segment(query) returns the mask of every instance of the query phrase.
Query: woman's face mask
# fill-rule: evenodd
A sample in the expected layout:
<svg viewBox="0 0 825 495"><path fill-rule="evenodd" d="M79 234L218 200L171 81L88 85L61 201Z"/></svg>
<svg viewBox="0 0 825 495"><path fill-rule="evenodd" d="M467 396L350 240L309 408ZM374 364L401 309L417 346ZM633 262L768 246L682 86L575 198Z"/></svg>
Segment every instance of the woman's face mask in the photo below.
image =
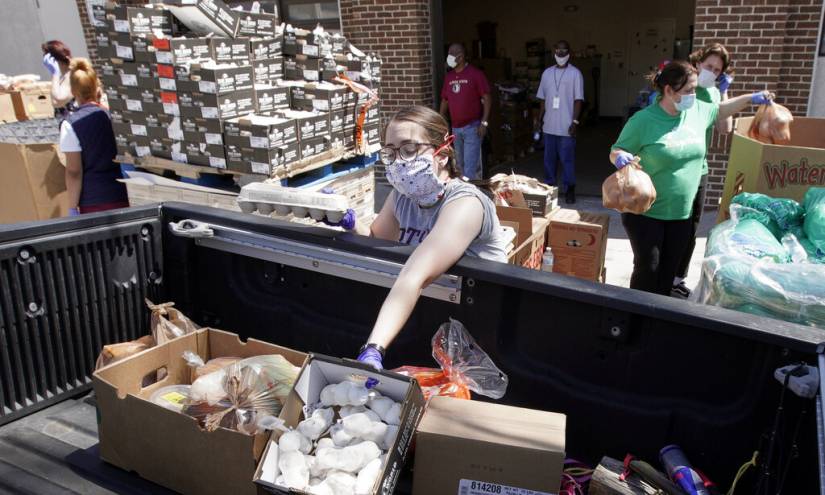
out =
<svg viewBox="0 0 825 495"><path fill-rule="evenodd" d="M436 174L435 158L441 151L452 143L453 137L449 136L444 144L431 153L420 154L412 159L404 159L399 152L394 162L386 167L386 176L388 181L398 192L412 200L421 207L428 207L436 204L443 195L447 182L439 179Z"/></svg>
<svg viewBox="0 0 825 495"><path fill-rule="evenodd" d="M696 94L682 94L680 100L675 102L676 111L683 112L693 107L695 103L696 99Z"/></svg>
<svg viewBox="0 0 825 495"><path fill-rule="evenodd" d="M709 88L714 87L717 79L717 77L714 72L703 68L700 72L698 78L698 86L705 88Z"/></svg>

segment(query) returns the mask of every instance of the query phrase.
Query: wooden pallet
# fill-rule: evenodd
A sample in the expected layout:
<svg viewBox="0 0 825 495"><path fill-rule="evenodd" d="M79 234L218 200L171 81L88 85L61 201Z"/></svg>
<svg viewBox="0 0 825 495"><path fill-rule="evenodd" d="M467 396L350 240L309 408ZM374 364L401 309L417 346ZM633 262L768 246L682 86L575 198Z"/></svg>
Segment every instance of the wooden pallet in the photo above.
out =
<svg viewBox="0 0 825 495"><path fill-rule="evenodd" d="M165 171L172 171L182 177L198 179L204 174L219 175L229 175L238 177L249 176L259 179L246 180L242 182L252 182L266 178L262 175L244 173L225 169L181 163L155 156L135 157L126 155L115 158L118 162L132 163L137 167L144 168L160 175ZM281 167L272 174L270 178L279 179L286 179L315 170L340 161L349 159L359 155L353 150L346 150L342 148L335 148L324 153ZM375 154L381 147L374 145L367 150L367 155Z"/></svg>
<svg viewBox="0 0 825 495"><path fill-rule="evenodd" d="M153 156L137 157L133 157L129 155L115 157L120 162L131 163L138 167L148 170L162 176L164 171L171 171L179 176L194 179L200 179L203 174L216 175L225 175L238 176L247 175L240 172L217 168L176 162L171 160Z"/></svg>

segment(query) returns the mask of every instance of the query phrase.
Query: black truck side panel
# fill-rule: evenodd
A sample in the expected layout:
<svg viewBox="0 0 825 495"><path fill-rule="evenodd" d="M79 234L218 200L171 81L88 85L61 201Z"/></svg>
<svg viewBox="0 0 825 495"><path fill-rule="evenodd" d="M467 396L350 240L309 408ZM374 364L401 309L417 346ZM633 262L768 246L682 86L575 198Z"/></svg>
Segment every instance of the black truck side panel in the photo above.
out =
<svg viewBox="0 0 825 495"><path fill-rule="evenodd" d="M77 220L64 220L9 227L0 230L0 425L91 388L91 373L101 347L106 344L134 339L148 332L148 313L143 302L145 297L154 298L162 267L160 227L157 207L90 215Z"/></svg>
<svg viewBox="0 0 825 495"><path fill-rule="evenodd" d="M504 403L568 414L567 454L596 464L603 454L621 459L627 451L657 463L659 449L672 442L681 445L693 463L725 487L739 466L765 445L762 436L772 424L781 386L772 376L774 368L803 360L816 364L816 344L823 339L824 331L682 301L515 267L464 258L449 272L463 277L460 305L422 297L404 330L389 351L385 364L390 368L406 364L433 366L429 340L439 325L452 316L463 322L480 344L511 379ZM165 258L167 278L168 298L200 322L306 351L354 357L369 333L388 289L205 247L165 232ZM299 226L289 226L250 216L175 205L164 206L164 223L189 218L402 263L409 250L394 245L379 247L376 241ZM800 433L799 457L789 477L787 493L809 493L816 484L816 436L812 401ZM788 424L796 420L800 402L787 398Z"/></svg>

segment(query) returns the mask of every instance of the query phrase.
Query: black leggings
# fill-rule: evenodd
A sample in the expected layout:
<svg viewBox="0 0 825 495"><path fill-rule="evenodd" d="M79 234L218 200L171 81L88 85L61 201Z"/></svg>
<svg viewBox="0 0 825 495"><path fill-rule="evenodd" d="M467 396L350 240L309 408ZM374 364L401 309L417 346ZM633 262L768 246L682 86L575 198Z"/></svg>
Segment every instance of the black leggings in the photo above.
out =
<svg viewBox="0 0 825 495"><path fill-rule="evenodd" d="M692 233L686 250L675 275L681 278L686 278L688 273L692 256L695 249L697 232L701 221L707 190L707 182L708 174L702 176L699 187L694 200L690 219L692 222Z"/></svg>
<svg viewBox="0 0 825 495"><path fill-rule="evenodd" d="M666 295L670 295L673 280L680 262L683 258L693 230L692 219L680 220L659 220L641 215L623 213L622 222L629 238L634 255L634 266L630 287L639 290Z"/></svg>

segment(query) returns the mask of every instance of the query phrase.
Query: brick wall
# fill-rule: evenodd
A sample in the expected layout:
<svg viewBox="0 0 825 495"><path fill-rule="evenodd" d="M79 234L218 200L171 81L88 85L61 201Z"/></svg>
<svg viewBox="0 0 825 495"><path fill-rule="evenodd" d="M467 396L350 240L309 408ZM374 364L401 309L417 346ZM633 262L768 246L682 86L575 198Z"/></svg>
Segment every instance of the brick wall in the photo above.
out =
<svg viewBox="0 0 825 495"><path fill-rule="evenodd" d="M822 0L794 0L782 3L772 0L696 0L694 47L700 47L712 42L719 42L725 45L732 55L735 78L730 90L732 96L768 89L776 93L778 102L788 107L794 115L804 116L807 110L822 4ZM709 188L706 208L716 208L721 197L730 144L730 136L722 136L716 133L708 153L710 167Z"/></svg>
<svg viewBox="0 0 825 495"><path fill-rule="evenodd" d="M433 106L431 37L429 0L340 0L342 23L345 37L363 51L377 53L383 61L380 94L382 99L381 115L383 124L397 110L415 104Z"/></svg>
<svg viewBox="0 0 825 495"><path fill-rule="evenodd" d="M77 5L84 34L90 59L95 66L99 66L100 60L97 54L97 46L95 40L94 28L92 26L88 17L88 11L85 0L75 0ZM148 3L146 0L118 0L118 3L122 5L142 5Z"/></svg>

